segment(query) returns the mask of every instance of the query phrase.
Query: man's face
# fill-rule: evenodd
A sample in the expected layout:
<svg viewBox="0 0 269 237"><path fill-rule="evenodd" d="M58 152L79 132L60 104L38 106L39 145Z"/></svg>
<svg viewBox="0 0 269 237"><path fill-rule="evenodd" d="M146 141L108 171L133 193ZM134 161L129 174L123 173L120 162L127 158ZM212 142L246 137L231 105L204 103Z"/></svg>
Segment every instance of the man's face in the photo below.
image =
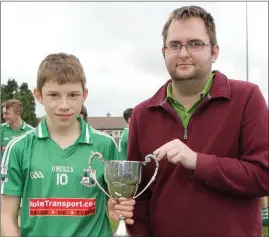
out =
<svg viewBox="0 0 269 237"><path fill-rule="evenodd" d="M48 120L58 127L68 126L73 125L80 113L82 105L86 98L88 93L88 92L85 88L84 92L81 83L73 84L75 83L69 83L61 85L51 82L46 82L42 88L42 94L36 91L35 92L35 96L40 103L44 105Z"/></svg>
<svg viewBox="0 0 269 237"><path fill-rule="evenodd" d="M20 117L19 113L15 113L13 109L13 108L6 109L8 108L4 107L3 106L2 114L3 112L3 117L6 123L10 125L14 124L18 119L18 117Z"/></svg>
<svg viewBox="0 0 269 237"><path fill-rule="evenodd" d="M219 50L218 46L213 46L213 55L211 50L211 46L204 46L202 50L194 52L189 52L184 45L179 53L173 53L166 49L163 49L163 53L167 69L172 79L178 80L199 79L203 79L210 74L212 68L212 64L216 59L218 55ZM189 42L199 42L207 44L210 43L209 35L206 30L205 24L201 18L191 18L183 20L176 20L172 22L169 28L166 41L166 45L172 42L176 42L180 44L186 44Z"/></svg>

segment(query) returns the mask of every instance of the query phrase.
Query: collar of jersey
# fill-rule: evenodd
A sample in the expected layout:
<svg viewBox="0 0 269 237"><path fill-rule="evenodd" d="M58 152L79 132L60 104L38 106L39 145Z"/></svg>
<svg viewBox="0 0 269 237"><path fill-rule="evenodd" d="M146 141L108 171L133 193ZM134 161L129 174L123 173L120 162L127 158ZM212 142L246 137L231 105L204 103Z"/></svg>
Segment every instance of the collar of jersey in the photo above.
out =
<svg viewBox="0 0 269 237"><path fill-rule="evenodd" d="M77 143L81 143L92 144L92 131L90 125L89 125L80 117L77 118L77 119L80 123L81 127L81 131L82 131L80 136L76 142ZM46 117L44 117L35 130L35 137L42 139L45 138L49 138L50 136L47 126L46 121Z"/></svg>
<svg viewBox="0 0 269 237"><path fill-rule="evenodd" d="M27 124L23 121L22 120L22 125L21 129L25 129L26 125ZM11 126L7 123L6 122L6 127L10 127Z"/></svg>

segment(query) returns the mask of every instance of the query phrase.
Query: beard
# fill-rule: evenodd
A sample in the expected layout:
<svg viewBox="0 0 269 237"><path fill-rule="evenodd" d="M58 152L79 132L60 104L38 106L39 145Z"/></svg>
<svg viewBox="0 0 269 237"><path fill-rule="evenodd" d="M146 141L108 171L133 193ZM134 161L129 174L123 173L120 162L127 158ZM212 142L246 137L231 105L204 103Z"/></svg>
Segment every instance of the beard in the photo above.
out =
<svg viewBox="0 0 269 237"><path fill-rule="evenodd" d="M194 95L200 92L202 92L207 81L207 77L192 77L188 78L184 77L180 77L176 75L176 76L171 77L174 84L179 90L183 95Z"/></svg>
<svg viewBox="0 0 269 237"><path fill-rule="evenodd" d="M197 94L202 92L206 84L212 70L212 65L210 64L205 63L203 69L195 69L190 73L188 75L180 74L176 70L172 72L169 72L170 75L173 83L175 87L179 90L182 95L184 95L188 96Z"/></svg>

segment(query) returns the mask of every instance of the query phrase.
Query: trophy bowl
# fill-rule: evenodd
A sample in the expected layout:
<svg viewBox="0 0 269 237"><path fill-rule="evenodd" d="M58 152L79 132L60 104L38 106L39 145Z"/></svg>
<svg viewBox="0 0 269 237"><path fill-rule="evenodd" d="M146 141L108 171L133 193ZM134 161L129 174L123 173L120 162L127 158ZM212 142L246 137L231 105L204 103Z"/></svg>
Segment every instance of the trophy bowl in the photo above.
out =
<svg viewBox="0 0 269 237"><path fill-rule="evenodd" d="M151 154L147 155L144 162L136 161L130 161L114 160L104 161L102 158L102 154L98 152L93 152L89 158L89 169L87 169L89 172L91 177L102 191L110 198L124 198L128 199L132 198L134 199L141 195L149 186L155 179L158 172L159 164L157 160L155 155ZM151 161L151 159L155 161L156 168L154 173L151 179L141 192L137 194L138 188L141 181L142 173L142 169L145 165ZM95 156L104 164L104 179L107 184L108 192L101 186L97 180L96 175L96 171L92 167L92 161ZM117 230L113 235L113 237L128 237L130 236L127 230L123 215L121 216L119 218L119 224Z"/></svg>
<svg viewBox="0 0 269 237"><path fill-rule="evenodd" d="M111 161L106 161L104 165L104 177L106 182L108 186L108 190L110 194L113 198L116 198L123 197L127 199L132 198L134 197L138 189L138 185L139 185L141 181L142 169L142 162L130 161L118 161L115 160Z"/></svg>

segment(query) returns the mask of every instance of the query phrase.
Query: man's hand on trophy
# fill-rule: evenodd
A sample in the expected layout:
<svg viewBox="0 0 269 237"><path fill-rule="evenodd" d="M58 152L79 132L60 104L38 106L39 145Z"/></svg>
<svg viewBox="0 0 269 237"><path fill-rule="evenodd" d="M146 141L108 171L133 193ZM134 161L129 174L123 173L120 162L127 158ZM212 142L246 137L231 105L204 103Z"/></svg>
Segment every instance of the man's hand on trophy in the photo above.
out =
<svg viewBox="0 0 269 237"><path fill-rule="evenodd" d="M162 159L166 156L167 156L168 161L174 164L179 164L188 169L190 169L195 170L197 161L197 153L193 151L186 145L178 139L173 139L175 140L170 141L154 151L153 153L156 157L159 162Z"/></svg>
<svg viewBox="0 0 269 237"><path fill-rule="evenodd" d="M119 221L119 216L121 215L125 217L125 222L128 224L132 225L134 222L133 218L132 220L133 215L133 211L135 203L135 200L133 199L128 199L122 198L116 199L110 198L107 205L108 215L110 218L116 221Z"/></svg>

